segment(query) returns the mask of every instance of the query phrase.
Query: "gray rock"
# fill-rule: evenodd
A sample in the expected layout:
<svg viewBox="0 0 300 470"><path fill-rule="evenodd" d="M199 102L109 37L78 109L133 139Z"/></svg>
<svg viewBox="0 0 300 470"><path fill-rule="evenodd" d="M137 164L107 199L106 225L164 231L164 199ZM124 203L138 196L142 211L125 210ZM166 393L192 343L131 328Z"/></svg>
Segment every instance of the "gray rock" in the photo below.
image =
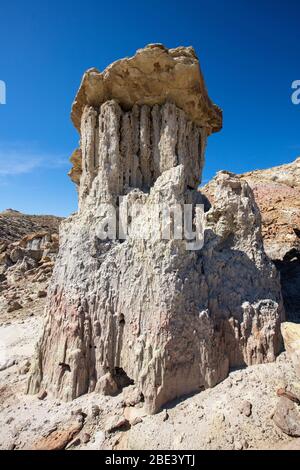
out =
<svg viewBox="0 0 300 470"><path fill-rule="evenodd" d="M47 318L43 335L38 345L35 366L28 385L28 391L33 394L43 386L52 395L68 401L94 390L107 394L110 383L115 383L110 393L133 384L142 395L148 412L153 414L165 403L179 396L213 386L225 378L230 368L274 360L280 348L280 324L283 314L281 294L277 271L265 254L262 243L260 214L251 189L246 182L227 172L220 172L214 180L214 201L212 205L197 190L204 160L204 152L208 131L207 122L212 111L198 115L196 123L173 103L159 97L158 104L142 105L135 103L129 108L122 108L114 98L95 107L85 104L81 111L81 174L79 182L79 212L61 223L60 248L48 296ZM185 203L205 204L207 210L203 217L204 245L196 250L187 250L186 240L174 237L175 227L171 225L169 240L153 236L142 239L140 233L152 234L157 222L152 208L160 204L183 209ZM130 211L139 203L143 209L129 221L131 231L126 239L101 239L100 229L107 226L107 210L120 210L127 204ZM197 208L194 217L195 224L201 220L201 214ZM145 60L150 52L146 47Z"/></svg>
<svg viewBox="0 0 300 470"><path fill-rule="evenodd" d="M299 406L289 399L285 397L281 397L278 402L273 416L273 421L284 433L294 437L300 437L300 410Z"/></svg>
<svg viewBox="0 0 300 470"><path fill-rule="evenodd" d="M244 400L241 404L239 408L240 413L247 417L250 417L252 413L252 405L250 401Z"/></svg>

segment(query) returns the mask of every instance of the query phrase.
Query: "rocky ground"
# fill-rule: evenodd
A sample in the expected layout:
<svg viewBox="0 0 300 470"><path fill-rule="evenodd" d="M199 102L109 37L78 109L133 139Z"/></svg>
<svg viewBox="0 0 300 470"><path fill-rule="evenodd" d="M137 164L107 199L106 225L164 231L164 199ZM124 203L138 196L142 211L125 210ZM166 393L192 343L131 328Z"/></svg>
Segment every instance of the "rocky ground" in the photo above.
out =
<svg viewBox="0 0 300 470"><path fill-rule="evenodd" d="M12 365L0 372L0 449L140 449L251 449L300 448L300 439L288 436L275 424L273 415L276 407L282 398L277 396L277 391L285 387L296 395L300 396L300 383L295 374L293 367L285 353L280 354L275 363L254 366L231 372L228 378L217 386L177 402L170 403L164 410L154 416L146 416L143 410L143 404L134 392L133 385L126 388L114 398L93 393L80 397L69 403L52 400L42 394L35 396L25 395L25 391L29 367L34 345L40 333L42 321L42 315L25 320L15 321L12 325L0 326L0 345L6 344L6 360L12 359Z"/></svg>
<svg viewBox="0 0 300 470"><path fill-rule="evenodd" d="M34 315L43 308L48 286L58 249L58 229L61 218L53 216L35 216L23 214L11 209L0 213L0 324L4 324L13 320L18 320Z"/></svg>
<svg viewBox="0 0 300 470"><path fill-rule="evenodd" d="M33 233L44 231L51 233L57 233L61 219L62 218L50 215L27 215L13 209L7 209L0 213L0 238L1 242L15 242L20 240L24 236Z"/></svg>
<svg viewBox="0 0 300 470"><path fill-rule="evenodd" d="M80 397L69 403L51 399L42 391L39 395L31 396L25 394L31 360L36 342L41 333L46 292L58 246L58 229L59 219L49 217L42 220L11 211L0 214L0 427L0 449L239 449L300 449L300 381L286 352L282 352L274 363L250 366L244 369L232 371L227 379L213 388L168 404L160 413L148 417L143 410L142 397L137 394L133 386L126 387L115 398L94 393ZM264 241L267 252L275 261L281 271L284 300L291 319L299 318L299 271L299 159L291 165L243 175L253 188L262 213Z"/></svg>

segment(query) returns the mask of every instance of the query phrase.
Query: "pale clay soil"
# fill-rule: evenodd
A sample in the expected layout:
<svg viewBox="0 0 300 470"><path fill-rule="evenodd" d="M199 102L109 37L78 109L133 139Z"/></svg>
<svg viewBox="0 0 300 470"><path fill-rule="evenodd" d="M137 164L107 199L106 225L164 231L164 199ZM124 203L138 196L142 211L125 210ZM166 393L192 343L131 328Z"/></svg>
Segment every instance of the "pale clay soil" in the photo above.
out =
<svg viewBox="0 0 300 470"><path fill-rule="evenodd" d="M288 384L296 389L300 389L300 385L294 374L293 367L284 352L278 357L276 363L254 366L231 372L227 379L215 387L170 404L161 412L152 416L145 416L141 404L134 407L124 407L122 392L117 397L107 397L92 393L81 397L67 404L47 397L41 401L37 396L24 395L28 374L26 367L26 360L30 359L34 351L35 344L40 334L43 320L42 315L36 315L23 319L12 318L11 324L0 326L0 365L9 366L0 372L0 449L32 449L42 439L69 425L82 412L84 417L83 427L68 447L72 449L126 449L130 450L145 449L187 450L204 449L300 449L300 439L290 438L278 429L272 419L272 413L278 400L276 393L277 389ZM122 423L124 415L131 423L111 431L112 423ZM99 407L99 414L95 417L95 404ZM43 310L44 299L37 305ZM249 402L251 410L249 416Z"/></svg>

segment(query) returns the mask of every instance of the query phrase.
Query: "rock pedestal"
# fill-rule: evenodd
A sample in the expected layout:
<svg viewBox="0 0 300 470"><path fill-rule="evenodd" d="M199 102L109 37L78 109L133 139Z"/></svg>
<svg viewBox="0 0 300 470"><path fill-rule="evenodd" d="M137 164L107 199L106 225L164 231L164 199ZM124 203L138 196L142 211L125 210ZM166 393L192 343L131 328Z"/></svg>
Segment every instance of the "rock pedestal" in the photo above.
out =
<svg viewBox="0 0 300 470"><path fill-rule="evenodd" d="M283 315L280 288L276 270L264 253L260 228L260 215L248 184L227 172L218 173L215 182L214 206L197 189L201 176L207 136L221 127L222 113L208 98L196 56L192 48L167 49L160 45L151 45L140 51L131 59L124 59L111 65L102 74L93 68L85 74L72 111L73 120L81 135L80 148L71 156L74 166L70 175L78 186L79 212L61 223L60 248L50 289L46 320L43 335L38 345L36 359L28 385L28 392L37 393L42 387L50 395L69 400L94 390L113 395L128 385L134 385L148 412L154 413L166 402L179 396L213 386L226 377L230 368L274 360L280 346L280 323ZM177 239L171 229L169 240L156 237L139 238L137 227L144 227L148 233L154 224L151 209L156 203L182 207L185 203L204 204L206 211L203 217L204 243L199 249L187 250L186 239ZM132 229L125 241L117 235L104 240L99 231L106 223L107 208L112 207L117 215L125 203L130 207L141 204L144 210L128 222Z"/></svg>

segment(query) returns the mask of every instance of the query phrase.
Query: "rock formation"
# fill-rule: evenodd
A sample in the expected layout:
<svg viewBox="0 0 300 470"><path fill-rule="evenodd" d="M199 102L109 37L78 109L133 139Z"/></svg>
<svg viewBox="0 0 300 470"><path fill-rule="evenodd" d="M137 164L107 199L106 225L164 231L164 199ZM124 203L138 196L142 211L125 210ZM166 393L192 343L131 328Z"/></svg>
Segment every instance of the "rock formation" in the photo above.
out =
<svg viewBox="0 0 300 470"><path fill-rule="evenodd" d="M300 325L294 323L288 322L284 322L281 326L281 330L284 341L284 345L288 355L291 359L297 375L300 379Z"/></svg>
<svg viewBox="0 0 300 470"><path fill-rule="evenodd" d="M166 402L176 397L214 385L226 377L230 368L274 360L280 346L280 322L284 316L277 270L264 253L260 224L260 214L249 185L234 175L222 171L214 180L215 193L213 206L197 189L203 164L207 136L221 127L222 113L208 98L196 55L192 48L167 49L160 45L149 45L131 58L115 62L102 73L93 68L85 74L72 109L73 122L80 131L80 148L71 156L74 166L70 177L78 184L79 212L61 223L59 252L49 292L46 321L28 386L30 394L45 388L48 394L69 400L93 390L107 394L115 394L123 387L134 384L148 412L154 413ZM204 244L193 250L187 250L187 240L175 238L175 220L171 225L169 239L136 236L142 226L149 234L155 222L150 209L157 204L182 207L185 203L204 204L206 211L203 217ZM144 208L134 217L128 215L129 235L125 240L117 234L104 239L101 234L108 224L107 213L112 207L118 215L125 204L131 209L137 203ZM194 208L194 223L200 219L200 213Z"/></svg>
<svg viewBox="0 0 300 470"><path fill-rule="evenodd" d="M264 170L253 171L240 175L241 179L246 180L252 189L262 217L262 233L265 251L275 264L280 273L281 285L285 310L288 320L299 322L300 318L300 157L293 162ZM200 189L213 203L214 183L213 180Z"/></svg>
<svg viewBox="0 0 300 470"><path fill-rule="evenodd" d="M260 170L247 173L240 176L247 181L254 191L255 198L262 214L262 230L264 241L264 246L267 253L274 262L281 275L282 292L287 318L292 321L300 322L300 157L294 161L294 162L265 170Z"/></svg>
<svg viewBox="0 0 300 470"><path fill-rule="evenodd" d="M270 258L279 260L292 250L296 249L300 252L300 157L293 162L264 170L258 170L243 174L241 177L247 181L252 188L257 202L262 215L262 230L264 241L265 250Z"/></svg>
<svg viewBox="0 0 300 470"><path fill-rule="evenodd" d="M37 216L27 215L11 209L0 213L0 322L8 320L15 315L11 312L18 311L17 317L24 306L34 310L36 300L46 296L47 285L51 276L58 248L58 229L61 218L53 216Z"/></svg>

